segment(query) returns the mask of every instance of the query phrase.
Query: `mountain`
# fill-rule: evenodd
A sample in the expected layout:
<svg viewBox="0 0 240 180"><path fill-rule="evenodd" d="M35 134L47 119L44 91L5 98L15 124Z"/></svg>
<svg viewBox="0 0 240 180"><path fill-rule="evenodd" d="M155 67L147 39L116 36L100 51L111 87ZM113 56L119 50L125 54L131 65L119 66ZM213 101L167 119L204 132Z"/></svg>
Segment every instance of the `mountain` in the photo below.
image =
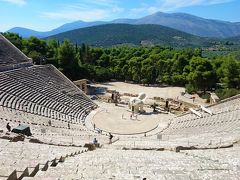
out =
<svg viewBox="0 0 240 180"><path fill-rule="evenodd" d="M171 14L158 12L151 15L138 19L135 23L136 24L157 24L169 27L185 32L195 35L205 37L229 37L233 36L240 35L240 23L234 23L223 21L216 20L206 19L188 14L184 13L173 13Z"/></svg>
<svg viewBox="0 0 240 180"><path fill-rule="evenodd" d="M107 25L102 25L78 29L66 32L51 36L45 39L54 39L62 41L66 38L70 40L73 43L81 44L83 43L88 44L94 46L109 46L125 44L140 45L140 44L147 45L157 44L162 45L167 45L177 47L187 47L208 46L209 41L208 38L203 38L199 37L179 31L174 29L159 25L141 25L119 24L105 24Z"/></svg>
<svg viewBox="0 0 240 180"><path fill-rule="evenodd" d="M80 28L89 27L104 24L108 23L107 22L101 21L90 22L78 21L74 21L76 22L68 23L67 23L57 28L50 31L42 32L37 31L25 28L20 27L16 27L11 29L6 32L10 32L17 33L20 35L25 38L27 38L31 36L35 36L41 38L47 37L53 35L68 31Z"/></svg>
<svg viewBox="0 0 240 180"><path fill-rule="evenodd" d="M18 33L19 35L25 38L27 38L31 36L41 37L45 37L43 36L44 32L41 32L30 29L19 27L15 27L7 31L8 32Z"/></svg>
<svg viewBox="0 0 240 180"><path fill-rule="evenodd" d="M106 24L106 22L102 21L88 22L80 21L76 21L74 22L65 24L55 29L52 29L54 30L48 32L48 35L45 35L45 37L48 36L64 32L76 29L87 27L95 26L103 24Z"/></svg>
<svg viewBox="0 0 240 180"><path fill-rule="evenodd" d="M166 13L159 12L137 19L116 19L112 21L107 22L103 21L87 22L81 21L77 21L70 23L65 24L57 28L47 32L39 32L24 28L14 28L7 31L10 32L20 33L19 34L24 37L28 37L32 35L39 37L45 37L64 32L71 30L99 25L106 24L122 23L127 24L155 24L164 26L172 28L195 35L205 37L218 37L225 38L240 35L240 22L236 23L229 22L217 20L206 19L188 14L184 13Z"/></svg>

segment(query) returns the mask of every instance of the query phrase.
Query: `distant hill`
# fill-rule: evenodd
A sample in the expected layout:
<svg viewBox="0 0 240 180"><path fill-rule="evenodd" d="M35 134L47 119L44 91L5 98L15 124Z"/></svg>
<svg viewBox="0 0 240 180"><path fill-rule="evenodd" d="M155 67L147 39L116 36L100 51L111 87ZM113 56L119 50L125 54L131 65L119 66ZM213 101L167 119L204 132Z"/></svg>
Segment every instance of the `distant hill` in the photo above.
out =
<svg viewBox="0 0 240 180"><path fill-rule="evenodd" d="M233 36L240 35L240 23L233 23L224 21L216 20L206 19L188 14L184 13L171 13L173 14L165 13L158 12L151 15L136 20L135 24L157 24L169 27L185 32L195 35L205 37L229 37Z"/></svg>
<svg viewBox="0 0 240 180"><path fill-rule="evenodd" d="M44 35L45 32L41 32L26 28L18 27L14 27L16 28L13 28L7 31L8 32L18 33L19 35L25 38L27 38L31 36L35 36L40 38L45 36Z"/></svg>
<svg viewBox="0 0 240 180"><path fill-rule="evenodd" d="M155 44L166 45L170 45L176 47L190 47L203 46L207 46L210 41L206 38L203 38L192 35L170 28L159 25L140 25L118 24L105 24L107 25L102 25L78 29L62 33L48 37L47 39L53 38L62 41L66 38L70 40L71 42L79 44L84 43L94 46L110 46L124 44L129 44L138 45L142 44L147 45Z"/></svg>
<svg viewBox="0 0 240 180"><path fill-rule="evenodd" d="M6 32L10 32L17 33L20 35L25 38L27 38L31 36L35 36L39 38L47 37L53 35L68 31L80 28L89 27L104 24L106 24L106 22L100 21L90 22L78 21L74 21L76 22L68 23L67 23L57 28L50 31L42 32L37 31L25 28L20 27L16 27L11 29Z"/></svg>
<svg viewBox="0 0 240 180"><path fill-rule="evenodd" d="M184 13L166 13L159 12L137 19L117 19L108 22L100 21L91 22L77 21L70 23L65 24L57 28L50 31L44 32L40 32L24 28L18 27L8 30L8 32L14 32L19 34L24 37L34 36L41 37L45 37L64 32L71 30L99 25L106 24L118 23L131 24L154 24L161 25L185 32L195 35L205 37L223 37L223 38L235 36L240 35L240 23L235 23L217 20L206 19L188 14Z"/></svg>
<svg viewBox="0 0 240 180"><path fill-rule="evenodd" d="M47 36L45 33L45 37L48 36L64 32L76 29L87 27L95 26L103 24L106 24L106 22L102 21L88 22L80 21L76 21L74 22L65 24L57 28L52 30L52 31L47 32L48 34Z"/></svg>
<svg viewBox="0 0 240 180"><path fill-rule="evenodd" d="M240 43L240 34L239 36L235 36L233 37L227 38L227 40Z"/></svg>

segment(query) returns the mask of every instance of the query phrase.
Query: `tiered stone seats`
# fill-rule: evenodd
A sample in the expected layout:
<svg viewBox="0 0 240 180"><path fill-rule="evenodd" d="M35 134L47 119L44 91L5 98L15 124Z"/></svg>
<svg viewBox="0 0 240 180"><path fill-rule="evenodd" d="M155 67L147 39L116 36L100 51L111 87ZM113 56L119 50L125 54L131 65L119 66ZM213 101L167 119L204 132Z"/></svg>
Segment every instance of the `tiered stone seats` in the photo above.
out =
<svg viewBox="0 0 240 180"><path fill-rule="evenodd" d="M217 114L218 113L226 112L227 111L231 111L235 110L240 109L240 95L235 95L237 96L234 96L230 98L223 100L219 103L214 105L209 106L208 108L213 111L213 113Z"/></svg>
<svg viewBox="0 0 240 180"><path fill-rule="evenodd" d="M16 69L7 70L0 72L0 111L1 129L5 130L6 123L9 121L14 128L19 124L29 124L33 132L33 135L39 139L49 143L62 144L68 145L71 144L83 145L87 142L91 141L95 136L103 142L106 138L101 139L102 135L98 135L84 127L84 120L91 110L98 106L93 102L80 90L58 70L53 65L47 65L45 66L41 66L19 67ZM15 47L14 51L19 51Z"/></svg>
<svg viewBox="0 0 240 180"><path fill-rule="evenodd" d="M100 143L103 144L108 142L108 137L105 135L97 134L93 131L88 129L80 123L69 122L67 121L61 121L50 118L37 115L8 108L2 107L2 109L0 105L0 128L6 132L6 124L9 122L12 127L16 127L20 124L25 124L30 126L32 132L34 137L46 143L51 143L63 145L82 145L82 146L86 143L92 142L93 138L97 138ZM51 121L51 125L49 125L49 120Z"/></svg>
<svg viewBox="0 0 240 180"><path fill-rule="evenodd" d="M57 163L64 161L67 156L79 153L86 150L82 147L86 143L92 142L93 138L97 138L100 144L108 143L108 136L104 136L88 129L84 126L84 120L91 110L98 106L93 102L79 89L59 71L53 65L39 66L33 66L30 59L28 58L0 34L0 167L0 179L21 179L25 176L34 176L39 169L46 170L49 165L56 166ZM21 124L29 125L33 135L27 138L23 141L15 142L10 142L1 138L7 139L11 139L17 134L7 132L6 126L7 122L13 128Z"/></svg>
<svg viewBox="0 0 240 180"><path fill-rule="evenodd" d="M201 158L210 159L223 163L230 164L236 168L236 171L240 171L240 148L239 146L235 147L235 146L231 148L213 149L210 149L206 151L207 150L184 150L180 152L182 152L188 155L189 155Z"/></svg>
<svg viewBox="0 0 240 180"><path fill-rule="evenodd" d="M170 124L168 128L165 129L162 133L162 134L167 135L179 135L186 134L207 133L224 132L233 131L240 123L240 96L236 96L236 97L229 99L229 100L222 103L216 104L218 105L207 107L213 112L213 116L205 112L201 111L199 111L202 115L202 117L199 117L194 114L189 113L172 119Z"/></svg>
<svg viewBox="0 0 240 180"><path fill-rule="evenodd" d="M79 147L71 147L57 146L42 144L30 143L26 141L21 141L13 143L8 141L9 140L0 139L0 153L1 151L0 166L2 171L0 171L0 179L6 179L9 175L13 173L16 177L21 179L21 177L26 176L35 175L37 171L43 168L46 170L47 166L56 165L60 161L64 161L67 156L69 156L87 151L87 149ZM12 178L15 179L17 178Z"/></svg>
<svg viewBox="0 0 240 180"><path fill-rule="evenodd" d="M9 69L13 69L18 67L22 67L31 66L32 64L30 59L26 56L12 44L2 35L0 33L0 71L6 70Z"/></svg>
<svg viewBox="0 0 240 180"><path fill-rule="evenodd" d="M0 98L1 96L0 106L2 106L11 108L26 112L28 112L42 116L49 117L60 120L79 121L85 117L90 110L97 106L89 99L78 89L72 84L68 82L64 83L64 77L60 77L54 72L58 71L51 66L41 67L37 67L21 68L16 70L3 72L0 73ZM44 69L44 75L48 70L50 78L46 79L46 77L41 74L35 73L35 69ZM52 77L53 73L56 75Z"/></svg>
<svg viewBox="0 0 240 180"><path fill-rule="evenodd" d="M218 178L225 179L237 178L239 175L239 171L235 171L234 166L230 164L222 164L217 161L214 161L210 159L201 158L190 156L180 153L176 153L168 151L151 151L133 150L135 151L127 150L128 151L109 149L101 149L93 152L88 152L73 158L68 158L65 162L60 164L56 167L49 168L48 171L43 172L39 171L34 178L39 179L49 178L56 179L137 179L142 180L143 178L150 179L216 179Z"/></svg>
<svg viewBox="0 0 240 180"><path fill-rule="evenodd" d="M137 135L131 138L122 136L117 142L107 146L108 136L95 133L84 126L84 119L96 105L69 80L52 65L40 66L32 66L26 57L0 35L0 160L0 179L101 179L217 179L236 179L240 177L239 164L239 147L234 147L230 149L213 150L183 151L184 148L211 148L230 147L239 140L240 124L240 96L231 98L213 106L208 107L214 114L209 114L203 111L197 110L201 117L189 113L173 118L166 128L161 133L158 127L154 132L148 133L147 138L143 135ZM24 141L12 142L1 138L10 138L16 134L6 132L6 125L8 121L13 128L21 124L29 124L34 137L26 137ZM96 137L100 144L104 144L103 148L90 152L80 153L86 150L80 146L92 141Z"/></svg>
<svg viewBox="0 0 240 180"><path fill-rule="evenodd" d="M149 133L146 138L142 134L138 137L127 138L121 137L120 140L115 143L114 142L114 146L120 149L125 148L130 149L134 148L145 149L173 149L179 146L201 148L212 148L229 146L234 143L240 140L240 95L237 95L218 104L207 107L209 109L213 112L213 115L207 113L203 111L198 110L202 115L202 117L199 117L194 114L190 113L184 114L180 116L173 118L167 127L160 131L157 135Z"/></svg>

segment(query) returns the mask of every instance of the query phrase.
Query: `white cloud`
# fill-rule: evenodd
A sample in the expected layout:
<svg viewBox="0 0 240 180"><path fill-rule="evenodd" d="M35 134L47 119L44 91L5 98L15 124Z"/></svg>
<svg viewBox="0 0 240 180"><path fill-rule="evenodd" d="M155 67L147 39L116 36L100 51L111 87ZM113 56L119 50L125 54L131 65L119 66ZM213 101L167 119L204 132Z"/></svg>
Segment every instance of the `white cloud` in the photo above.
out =
<svg viewBox="0 0 240 180"><path fill-rule="evenodd" d="M118 1L114 0L96 0L90 1L86 0L82 0L81 3L70 4L66 4L62 6L64 8L59 8L62 10L51 12L41 12L42 16L54 19L78 20L91 21L106 19L106 18L111 17L115 14L116 15L119 13L123 12L124 9L119 7L118 5Z"/></svg>
<svg viewBox="0 0 240 180"><path fill-rule="evenodd" d="M174 11L184 7L197 6L201 5L202 6L209 5L226 3L234 0L155 0L155 2L151 4L143 4L139 7L138 8L134 8L130 10L132 14L137 13L153 13L159 11L167 12L170 11Z"/></svg>
<svg viewBox="0 0 240 180"><path fill-rule="evenodd" d="M43 16L54 19L60 19L75 20L79 20L92 21L106 18L108 16L108 12L105 11L100 9L94 9L96 10L88 11L70 11L52 12L42 12Z"/></svg>
<svg viewBox="0 0 240 180"><path fill-rule="evenodd" d="M26 0L0 0L1 1L11 3L17 5L22 6L26 4Z"/></svg>
<svg viewBox="0 0 240 180"><path fill-rule="evenodd" d="M161 10L169 11L173 11L184 7L196 6L201 5L206 5L219 4L229 2L232 0L158 0L157 3L157 4Z"/></svg>

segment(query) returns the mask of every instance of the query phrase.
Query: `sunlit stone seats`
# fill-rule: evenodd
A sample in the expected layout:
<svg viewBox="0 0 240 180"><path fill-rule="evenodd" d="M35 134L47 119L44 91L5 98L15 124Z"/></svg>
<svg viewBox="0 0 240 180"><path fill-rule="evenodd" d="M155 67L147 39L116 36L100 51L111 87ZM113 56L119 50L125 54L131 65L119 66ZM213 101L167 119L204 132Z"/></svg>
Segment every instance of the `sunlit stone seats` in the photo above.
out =
<svg viewBox="0 0 240 180"><path fill-rule="evenodd" d="M205 114L201 117L199 117L194 114L189 113L172 119L170 124L169 127L164 130L163 130L162 134L169 134L167 135L176 134L188 134L207 133L212 132L214 133L224 131L234 131L234 130L237 126L235 125L240 124L240 96L238 96L234 98L230 98L229 100L210 107L208 108L213 111L213 115L208 114L201 111L198 112Z"/></svg>
<svg viewBox="0 0 240 180"><path fill-rule="evenodd" d="M93 152L88 152L72 158L68 158L64 163L59 164L56 168L52 167L47 172L40 171L36 174L36 178L44 178L67 179L76 179L80 178L85 179L141 179L145 178L150 179L212 179L215 177L223 175L223 177L235 178L240 174L234 171L234 167L227 164L222 164L216 161L215 162L210 159L204 159L187 155L183 153L177 153L166 151L149 151L133 150L135 151L127 150L128 151L109 149L101 149Z"/></svg>
<svg viewBox="0 0 240 180"><path fill-rule="evenodd" d="M9 176L15 170L21 174L26 174L29 169L27 168L33 168L37 170L37 167L39 171L39 165L45 165L47 162L50 165L55 162L62 161L68 156L72 155L73 154L78 154L86 151L86 149L85 148L77 147L70 147L58 146L43 144L30 143L26 141L22 141L16 142L14 143L7 140L0 139L0 149L1 155L0 162L1 170L3 166L5 168L4 169L0 171L0 178L5 176Z"/></svg>
<svg viewBox="0 0 240 180"><path fill-rule="evenodd" d="M84 118L86 113L96 106L91 100L86 97L83 93L67 80L62 80L65 78L57 76L61 76L61 73L59 72L51 66L36 66L38 67L21 68L16 70L4 72L0 73L0 77L1 81L0 86L1 87L0 92L1 100L0 102L2 106L11 108L39 115L53 118L62 120L65 119L79 121ZM50 78L47 78L53 81L48 81L44 79L46 75L48 71L54 71L49 73L49 77L52 75L54 76ZM41 72L45 74L45 76L41 77L42 74L36 74ZM41 71L35 70L37 69L41 69ZM62 84L63 85L62 89L60 88ZM63 118L64 114L67 116ZM54 85L55 82L58 85Z"/></svg>

